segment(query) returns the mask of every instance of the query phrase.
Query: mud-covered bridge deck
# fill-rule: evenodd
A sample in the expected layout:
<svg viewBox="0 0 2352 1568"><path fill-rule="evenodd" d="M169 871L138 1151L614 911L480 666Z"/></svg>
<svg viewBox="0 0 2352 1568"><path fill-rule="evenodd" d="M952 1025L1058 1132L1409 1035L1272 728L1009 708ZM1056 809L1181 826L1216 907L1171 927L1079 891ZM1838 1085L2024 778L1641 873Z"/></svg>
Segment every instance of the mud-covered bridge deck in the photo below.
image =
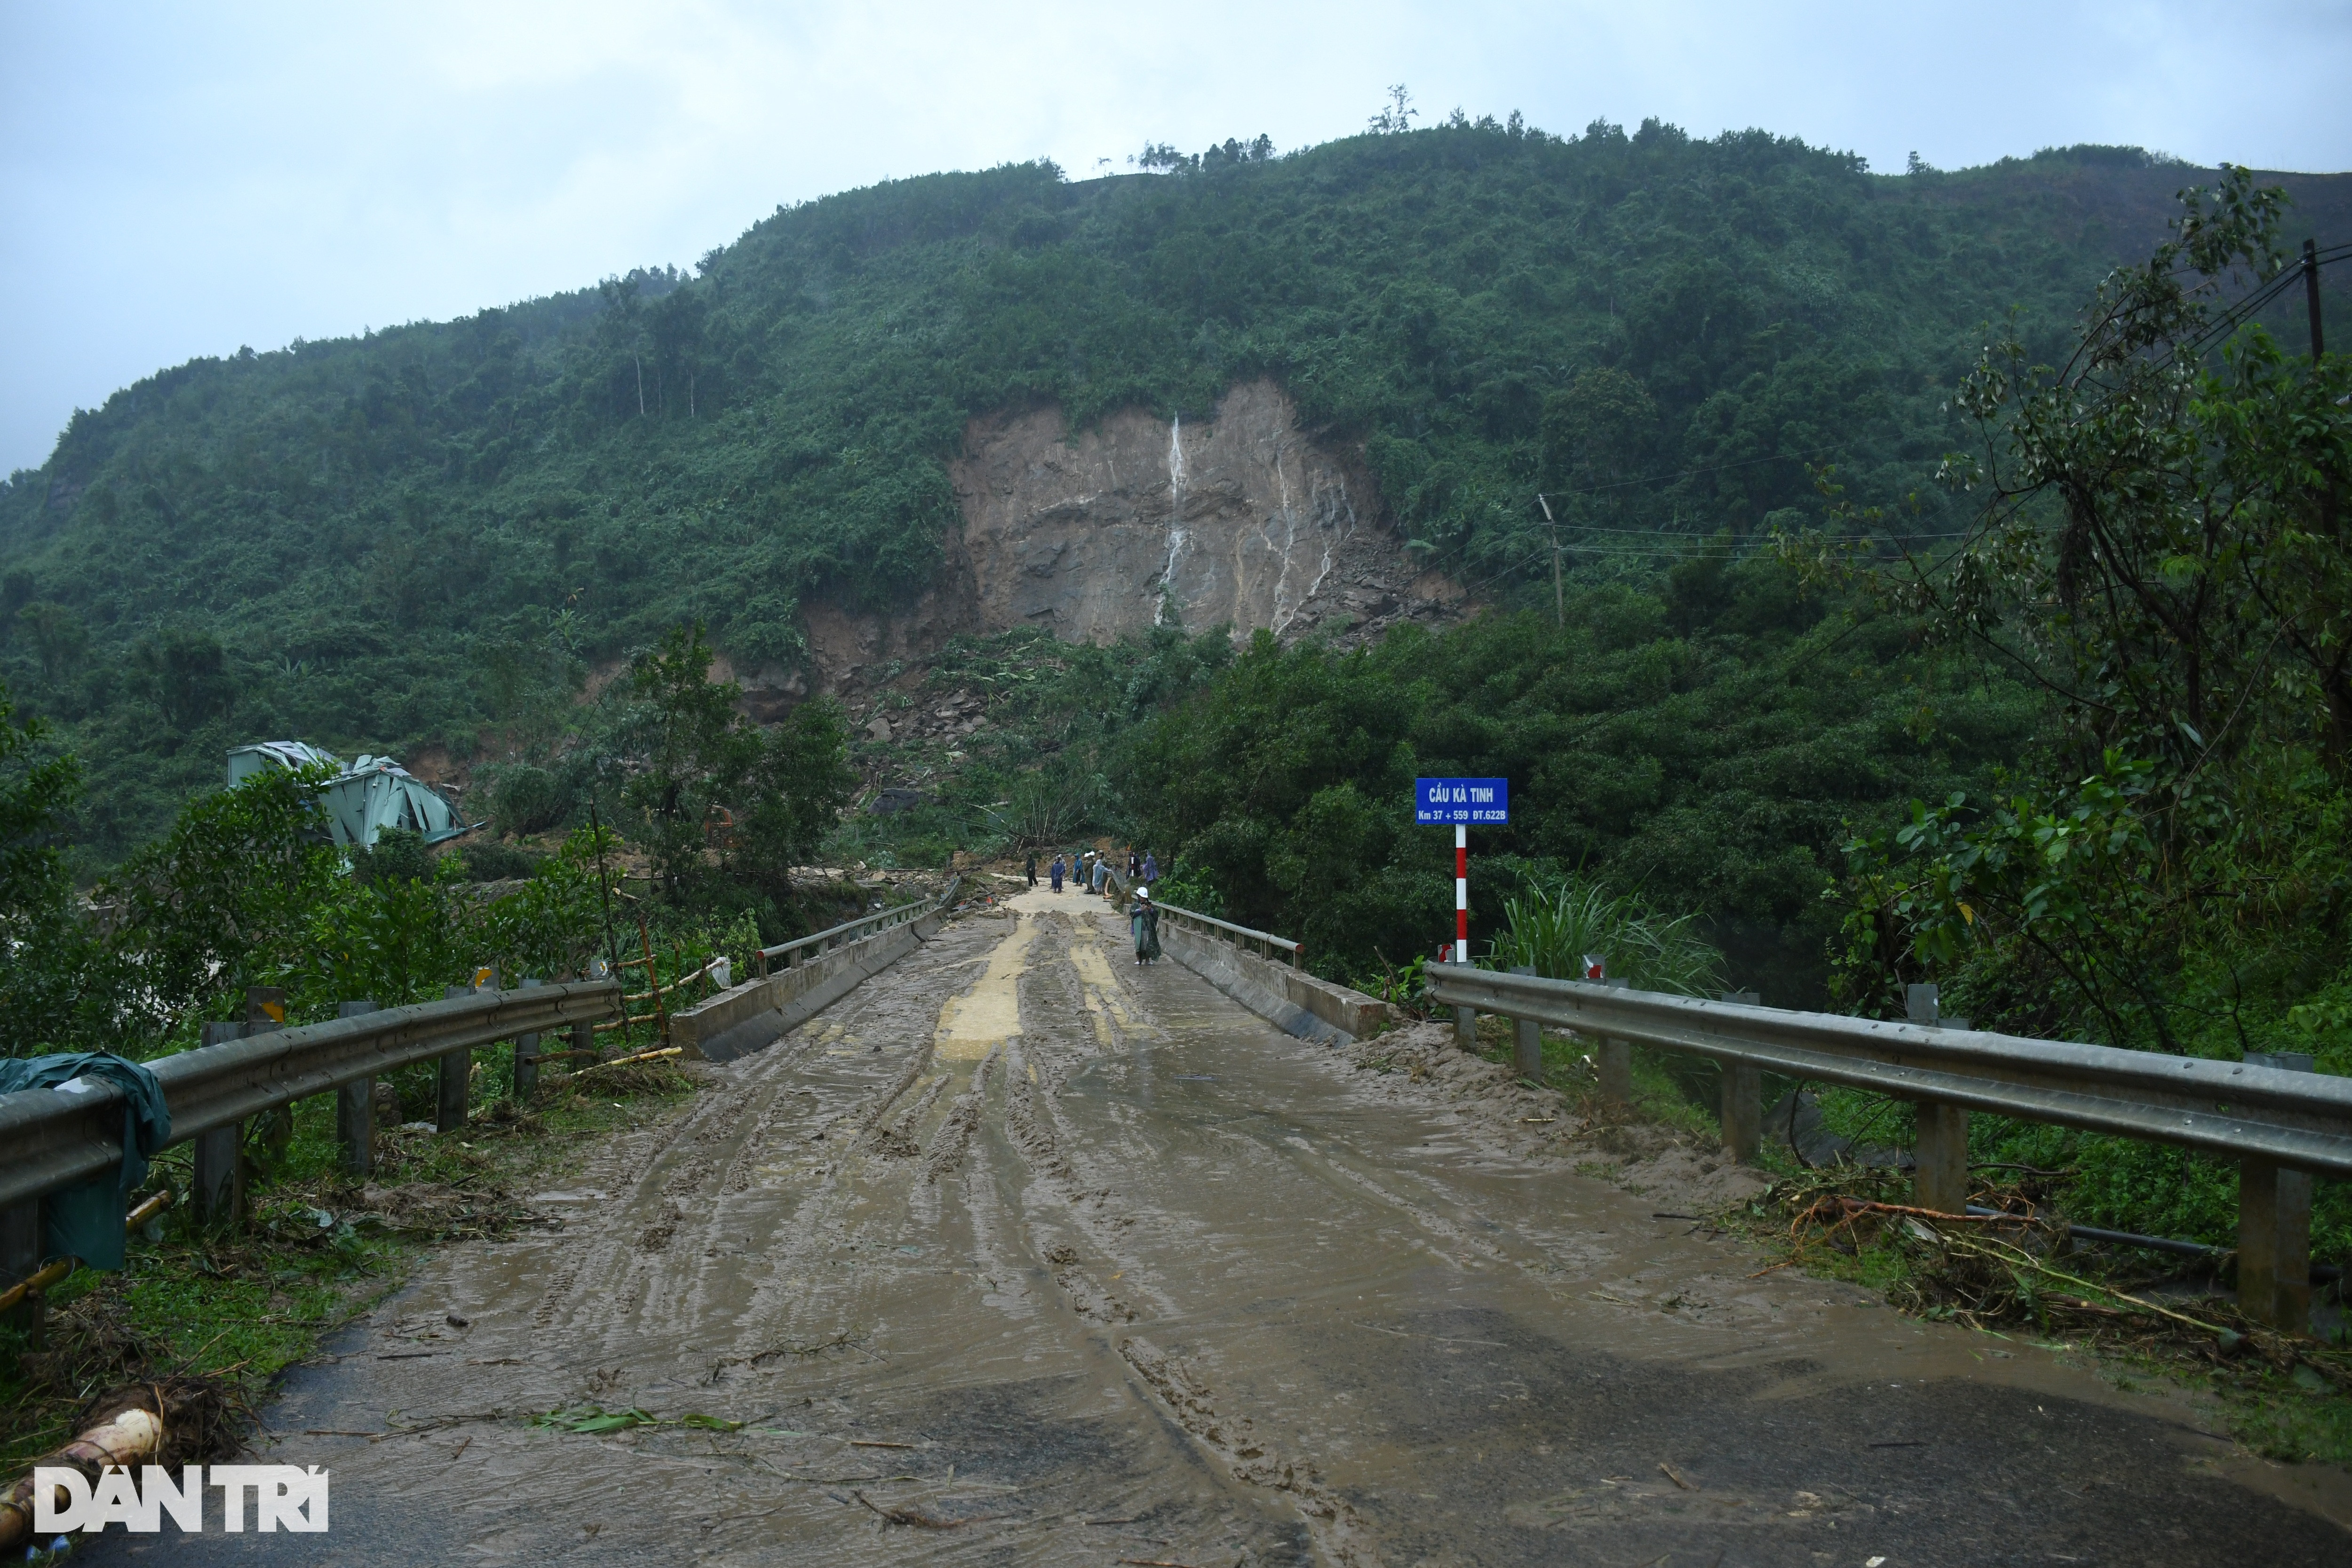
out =
<svg viewBox="0 0 2352 1568"><path fill-rule="evenodd" d="M1409 1075L1363 1072L1342 1053L1283 1036L1175 963L1137 968L1099 901L1035 892L1013 918L962 919L772 1047L719 1067L681 1118L600 1149L581 1182L536 1200L565 1226L526 1240L451 1248L268 1412L276 1458L332 1467L331 1535L105 1538L89 1556L360 1563L556 1561L1671 1564L2316 1563L2352 1556L2332 1480L2244 1460L2179 1397L2126 1394L2034 1348L1906 1321L1844 1287L1774 1272L1645 1198L1534 1154ZM584 1403L746 1424L731 1432L670 1424L592 1437L530 1426L530 1415Z"/></svg>

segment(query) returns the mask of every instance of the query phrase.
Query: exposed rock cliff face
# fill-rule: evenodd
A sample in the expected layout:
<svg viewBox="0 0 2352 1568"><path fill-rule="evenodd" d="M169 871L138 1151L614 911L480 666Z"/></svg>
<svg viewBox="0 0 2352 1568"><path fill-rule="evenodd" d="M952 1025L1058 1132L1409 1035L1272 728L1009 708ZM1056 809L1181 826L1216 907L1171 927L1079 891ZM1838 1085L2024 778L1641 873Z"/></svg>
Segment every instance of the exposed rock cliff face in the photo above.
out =
<svg viewBox="0 0 2352 1568"><path fill-rule="evenodd" d="M1051 407L972 426L952 473L963 511L962 556L983 625L1042 624L1064 637L1100 640L1173 617L1196 629L1231 621L1237 632L1297 633L1338 613L1360 620L1396 613L1414 574L1383 521L1372 485L1345 457L1306 437L1288 397L1263 379L1234 387L1207 425L1163 421L1127 409L1073 437Z"/></svg>
<svg viewBox="0 0 2352 1568"><path fill-rule="evenodd" d="M1228 622L1242 636L1264 628L1287 639L1314 628L1366 637L1400 619L1443 619L1461 595L1448 580L1417 571L1387 521L1376 490L1352 454L1306 436L1289 398L1269 380L1233 387L1208 423L1185 426L1129 408L1073 435L1056 407L972 422L951 475L963 517L939 584L907 611L886 620L812 604L805 615L820 686L835 690L867 685L889 659L919 659L954 634L1036 625L1069 640L1103 641L1173 618L1196 630Z"/></svg>

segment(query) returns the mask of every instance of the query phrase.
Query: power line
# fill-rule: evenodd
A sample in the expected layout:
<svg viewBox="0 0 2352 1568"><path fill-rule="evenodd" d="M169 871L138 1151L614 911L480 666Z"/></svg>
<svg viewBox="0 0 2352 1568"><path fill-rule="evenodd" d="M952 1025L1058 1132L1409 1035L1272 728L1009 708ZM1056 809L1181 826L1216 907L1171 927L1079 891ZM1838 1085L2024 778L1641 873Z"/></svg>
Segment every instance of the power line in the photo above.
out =
<svg viewBox="0 0 2352 1568"><path fill-rule="evenodd" d="M1591 494L1634 486L1664 483L1706 474L1727 471L1780 461L1796 461L1845 449L1841 442L1795 453L1779 454L1727 463L1706 465L1671 473L1573 489L1538 493L1539 503L1545 495L1557 497ZM1479 541L1475 534L1453 545L1427 552L1420 557L1420 564L1428 569L1472 549ZM1655 531L1644 529L1605 530L1600 525L1572 524L1565 526L1592 531L1617 531L1647 534Z"/></svg>
<svg viewBox="0 0 2352 1568"><path fill-rule="evenodd" d="M2176 342L2154 368L2160 369L2184 354L2200 355L2215 341L2227 337L2305 278L2307 258L2298 257L2294 265L2283 268L2277 275L2223 312L2220 319L2186 342ZM2307 259L2311 266L2326 266L2352 258L2352 242L2316 252Z"/></svg>
<svg viewBox="0 0 2352 1568"><path fill-rule="evenodd" d="M1565 525L1583 531L1664 537L1713 538L1713 535L1686 534L1659 528L1629 528L1586 524ZM1943 536L1930 533L1904 533L1890 532L1871 537L1899 538L1931 538Z"/></svg>
<svg viewBox="0 0 2352 1568"><path fill-rule="evenodd" d="M2217 338L2226 336L2283 295L2305 276L2305 258L2299 258L2253 293L2239 301L2197 337L2173 345L2158 368L2184 353L2199 354ZM1539 504L1545 499L1597 494L1622 489L1669 483L1701 476L1783 461L1796 461L1845 450L1843 443L1832 443L1797 453L1780 453L1727 463L1704 465L1669 473L1537 494ZM1475 534L1444 549L1433 549L1421 556L1418 563L1427 570L1470 551L1479 541ZM1969 531L1951 532L1851 536L1855 543L1873 540L1935 542L1966 537ZM1574 523L1561 526L1574 532L1669 537L1655 530ZM2325 266L2352 258L2352 242L2320 249L2309 259L2313 265ZM1657 549L1624 549L1586 544L1564 546L1590 554L1630 556L1659 553ZM1480 580L1481 585L1521 568L1549 552L1549 545L1529 559Z"/></svg>
<svg viewBox="0 0 2352 1568"><path fill-rule="evenodd" d="M1708 473L1726 471L1778 461L1794 461L1843 449L1843 443L1833 443L1799 453L1779 454L1731 463L1709 465L1665 475L1612 482L1609 484L1542 493L1553 496L1570 496L1597 493L1616 489L1665 482Z"/></svg>
<svg viewBox="0 0 2352 1568"><path fill-rule="evenodd" d="M1718 541L1713 536L1661 533L1654 536L1662 542L1651 549L1619 543L1604 545L1569 545L1562 548L1591 556L1626 560L1651 559L1668 553L1682 560L1738 559L1747 540ZM1862 544L1906 542L1945 542L1966 538L1972 531L1963 530L1925 533L1841 535L1834 542ZM1544 560L1551 552L1549 542L1531 552L1463 586L1465 595L1474 594ZM1695 548L1676 550L1670 541L1688 541Z"/></svg>

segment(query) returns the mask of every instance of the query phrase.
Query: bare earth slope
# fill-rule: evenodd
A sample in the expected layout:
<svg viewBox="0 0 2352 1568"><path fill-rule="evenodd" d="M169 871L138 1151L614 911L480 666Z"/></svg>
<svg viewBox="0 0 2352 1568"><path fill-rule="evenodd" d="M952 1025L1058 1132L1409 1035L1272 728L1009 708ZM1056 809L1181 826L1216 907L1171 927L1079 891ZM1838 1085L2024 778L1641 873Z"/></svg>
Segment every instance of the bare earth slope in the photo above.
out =
<svg viewBox="0 0 2352 1568"><path fill-rule="evenodd" d="M108 1539L89 1560L170 1553L173 1562L879 1562L1837 1564L2322 1563L2352 1550L2325 1482L2251 1465L2179 1400L2122 1394L2030 1348L1905 1321L1840 1287L1772 1272L1647 1197L1579 1174L1549 1127L1417 1035L1343 1054L1286 1038L1177 966L1135 967L1098 903L1027 894L1018 918L965 920L774 1048L719 1068L679 1121L603 1149L580 1187L540 1199L570 1222L555 1235L451 1249L272 1408L270 1458L332 1467L331 1535ZM530 1427L531 1415L583 1404L642 1410L669 1424L598 1436ZM1685 1192L1719 1179L1696 1165L1658 1174ZM676 1424L692 1415L747 1424L730 1432Z"/></svg>
<svg viewBox="0 0 2352 1568"><path fill-rule="evenodd" d="M805 607L812 652L824 689L856 689L860 673L896 658L921 659L956 633L1037 626L1068 640L1105 642L1172 618L1195 630L1229 623L1242 638L1261 628L1288 638L1318 629L1345 639L1374 637L1398 621L1444 619L1464 595L1443 574L1423 572L1408 555L1354 447L1307 433L1290 398L1269 379L1238 383L1220 399L1213 420L1185 424L1129 406L1075 433L1052 405L972 421L950 472L961 517L937 584L906 612L885 617L813 600ZM751 676L754 686L784 682L782 671Z"/></svg>

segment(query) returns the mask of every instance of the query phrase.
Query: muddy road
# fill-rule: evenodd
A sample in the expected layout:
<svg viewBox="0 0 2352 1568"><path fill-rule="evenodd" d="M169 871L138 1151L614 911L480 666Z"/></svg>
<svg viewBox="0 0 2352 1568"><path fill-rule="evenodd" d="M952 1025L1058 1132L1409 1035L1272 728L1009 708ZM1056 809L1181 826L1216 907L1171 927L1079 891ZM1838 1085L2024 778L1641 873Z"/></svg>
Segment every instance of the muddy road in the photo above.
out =
<svg viewBox="0 0 2352 1568"><path fill-rule="evenodd" d="M2279 1469L2242 1457L2181 1397L2126 1394L2028 1346L1908 1321L1845 1288L1775 1272L1648 1199L1508 1147L1419 1085L1280 1035L1172 963L1138 969L1097 902L1024 895L1019 917L962 920L776 1047L718 1068L678 1118L597 1151L580 1180L534 1200L562 1230L443 1251L399 1297L288 1382L261 1457L331 1468L330 1535L107 1539L84 1560L821 1563L1683 1564L2294 1563L2352 1561L2340 1476ZM585 1405L644 1411L664 1424L595 1436L530 1426L534 1414Z"/></svg>

